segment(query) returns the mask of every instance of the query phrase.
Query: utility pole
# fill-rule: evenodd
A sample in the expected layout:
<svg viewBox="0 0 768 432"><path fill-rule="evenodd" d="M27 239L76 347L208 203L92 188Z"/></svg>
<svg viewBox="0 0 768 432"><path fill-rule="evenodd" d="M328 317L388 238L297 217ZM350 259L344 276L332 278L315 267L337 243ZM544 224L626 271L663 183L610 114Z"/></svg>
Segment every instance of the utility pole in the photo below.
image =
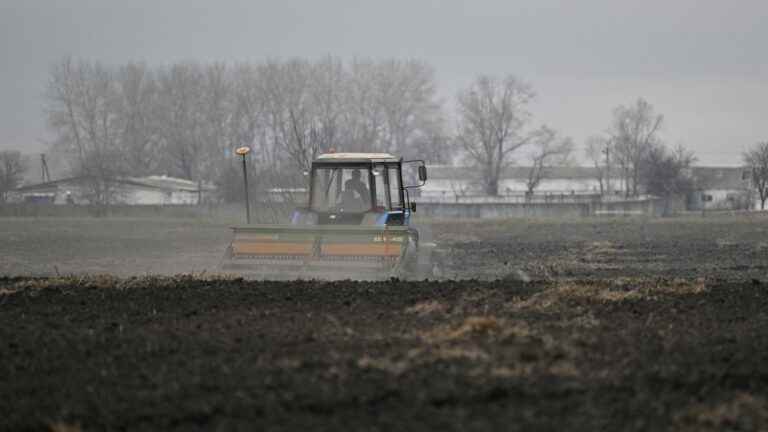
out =
<svg viewBox="0 0 768 432"><path fill-rule="evenodd" d="M244 146L236 149L235 154L242 156L242 162L244 185L245 200L246 212L246 223L250 225L250 208L249 201L248 182L247 169L246 156L250 151L250 147Z"/></svg>
<svg viewBox="0 0 768 432"><path fill-rule="evenodd" d="M45 154L41 153L40 155L41 159L41 167L42 183L50 182L52 180L51 179L47 163Z"/></svg>

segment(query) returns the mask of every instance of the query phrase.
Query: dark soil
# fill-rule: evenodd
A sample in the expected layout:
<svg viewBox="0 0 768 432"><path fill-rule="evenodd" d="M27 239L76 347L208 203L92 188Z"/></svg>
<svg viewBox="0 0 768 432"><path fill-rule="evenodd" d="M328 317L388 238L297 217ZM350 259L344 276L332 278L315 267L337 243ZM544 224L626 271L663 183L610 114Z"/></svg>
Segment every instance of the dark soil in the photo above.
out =
<svg viewBox="0 0 768 432"><path fill-rule="evenodd" d="M689 431L768 430L768 219L762 217L684 220L437 222L431 228L445 260L443 280L416 282L293 281L265 282L218 278L200 271L215 268L228 239L227 227L210 223L143 220L3 220L0 226L0 275L0 325L0 430L115 430L554 430L684 430ZM135 275L197 271L197 277L139 277ZM56 273L80 275L55 278Z"/></svg>
<svg viewBox="0 0 768 432"><path fill-rule="evenodd" d="M449 279L531 279L535 280L598 279L622 277L706 277L746 281L768 275L768 216L673 219L627 219L556 221L517 220L503 221L433 221L422 226L438 244L445 258L443 277ZM68 219L62 218L0 218L0 276L41 276L107 274L128 277L139 275L173 275L181 273L216 273L231 238L229 225L207 221L167 219L115 218Z"/></svg>
<svg viewBox="0 0 768 432"><path fill-rule="evenodd" d="M7 279L0 281L0 417L3 430L394 430L765 430L768 426L768 287L761 283L719 283L715 281L638 280L631 282L377 282L248 282L235 280L90 278L86 279Z"/></svg>
<svg viewBox="0 0 768 432"><path fill-rule="evenodd" d="M625 220L556 222L516 221L491 223L447 222L436 224L437 241L447 252L446 276L453 278L469 277L487 279L517 277L521 272L533 279L559 280L568 279L602 279L628 277L681 277L690 278L705 277L738 281L765 278L768 274L768 219L764 215L750 218L721 218Z"/></svg>

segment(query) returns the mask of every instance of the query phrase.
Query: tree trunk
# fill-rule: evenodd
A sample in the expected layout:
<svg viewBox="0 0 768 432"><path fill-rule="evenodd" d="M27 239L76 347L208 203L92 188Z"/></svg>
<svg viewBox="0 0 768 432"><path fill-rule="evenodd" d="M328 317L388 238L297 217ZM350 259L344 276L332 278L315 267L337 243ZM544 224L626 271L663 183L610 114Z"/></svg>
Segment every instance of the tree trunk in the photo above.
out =
<svg viewBox="0 0 768 432"><path fill-rule="evenodd" d="M486 185L486 194L490 196L497 196L498 194L498 178L492 178L494 177L490 178Z"/></svg>
<svg viewBox="0 0 768 432"><path fill-rule="evenodd" d="M624 181L624 193L626 199L630 196L630 188L629 184L630 184L629 174L628 170L625 170Z"/></svg>
<svg viewBox="0 0 768 432"><path fill-rule="evenodd" d="M633 167L632 182L632 196L637 198L638 194L639 171L638 167Z"/></svg>
<svg viewBox="0 0 768 432"><path fill-rule="evenodd" d="M498 195L498 186L500 174L500 168L499 164L495 161L491 160L486 162L486 176L485 193L490 196L494 196Z"/></svg>

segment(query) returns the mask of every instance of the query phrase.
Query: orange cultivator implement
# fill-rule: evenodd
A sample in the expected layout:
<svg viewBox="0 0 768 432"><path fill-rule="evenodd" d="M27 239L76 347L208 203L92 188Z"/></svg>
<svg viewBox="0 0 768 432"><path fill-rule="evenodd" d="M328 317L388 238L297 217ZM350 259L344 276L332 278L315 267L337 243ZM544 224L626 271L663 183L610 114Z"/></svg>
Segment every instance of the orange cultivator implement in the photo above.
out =
<svg viewBox="0 0 768 432"><path fill-rule="evenodd" d="M225 257L224 270L271 279L315 278L320 279L374 279L400 276L403 270L403 263L415 244L414 232L407 227L399 226L335 226L331 225L303 226L259 225L232 228L234 237Z"/></svg>

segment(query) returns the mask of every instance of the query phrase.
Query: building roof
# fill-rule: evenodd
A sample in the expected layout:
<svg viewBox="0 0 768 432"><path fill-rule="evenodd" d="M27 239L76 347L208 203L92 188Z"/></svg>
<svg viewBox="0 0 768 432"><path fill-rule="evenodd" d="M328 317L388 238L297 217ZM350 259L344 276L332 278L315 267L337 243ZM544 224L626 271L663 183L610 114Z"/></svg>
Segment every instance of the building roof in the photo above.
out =
<svg viewBox="0 0 768 432"><path fill-rule="evenodd" d="M481 173L480 168L470 167L457 167L442 165L428 165L429 178L433 180L457 180L466 179L475 180L480 179ZM592 167L576 166L558 166L547 168L547 178L551 178L575 180L592 180L597 178L597 174L596 169ZM528 178L531 167L507 167L503 169L501 179L518 179L523 180Z"/></svg>
<svg viewBox="0 0 768 432"><path fill-rule="evenodd" d="M744 173L749 171L742 167L693 167L691 170L691 175L694 180L697 189L706 190L717 189L734 190L749 188L749 177L744 177Z"/></svg>
<svg viewBox="0 0 768 432"><path fill-rule="evenodd" d="M72 177L46 182L33 184L23 185L15 189L15 192L48 192L55 193L59 186L76 183L78 182L87 180L87 176L79 176L77 177Z"/></svg>
<svg viewBox="0 0 768 432"><path fill-rule="evenodd" d="M382 160L389 161L395 161L400 160L393 155L386 153L326 153L317 157L316 161L378 161Z"/></svg>
<svg viewBox="0 0 768 432"><path fill-rule="evenodd" d="M198 182L165 176L149 176L147 177L130 177L113 179L114 182L125 185L150 189L156 189L168 191L175 191L198 192ZM23 193L46 192L54 193L59 187L64 187L68 185L75 185L87 181L92 177L86 176L76 176L43 183L34 184L21 186L14 191ZM214 186L207 183L202 183L201 191L209 191L216 190Z"/></svg>
<svg viewBox="0 0 768 432"><path fill-rule="evenodd" d="M185 179L171 177L163 175L162 176L155 175L151 176L136 178L126 178L125 180L132 184L158 188L194 192L198 192L198 185L202 191L210 191L216 188L212 185L205 182L199 185L197 182Z"/></svg>
<svg viewBox="0 0 768 432"><path fill-rule="evenodd" d="M749 186L749 181L744 176L745 169L741 167L709 167L697 166L690 169L690 174L698 189L724 189L733 190L744 189ZM428 165L429 176L430 180L479 180L481 175L480 169L466 166L459 167L440 165ZM595 167L581 166L557 166L548 168L546 179L573 180L594 180L598 177ZM501 179L516 180L527 180L531 167L508 167L503 169ZM618 177L618 170L610 176L614 178Z"/></svg>

